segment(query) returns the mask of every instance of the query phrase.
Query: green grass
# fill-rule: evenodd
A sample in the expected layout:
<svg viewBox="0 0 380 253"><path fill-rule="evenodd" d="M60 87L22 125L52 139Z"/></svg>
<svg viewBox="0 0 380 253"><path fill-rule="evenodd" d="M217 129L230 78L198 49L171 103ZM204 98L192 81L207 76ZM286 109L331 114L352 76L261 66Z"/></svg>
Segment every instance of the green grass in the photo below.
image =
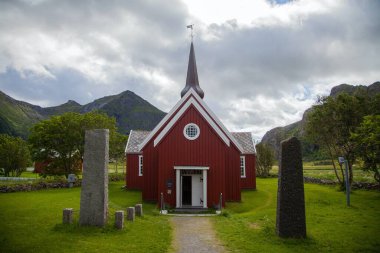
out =
<svg viewBox="0 0 380 253"><path fill-rule="evenodd" d="M0 252L166 252L170 246L171 236L171 229L167 217L157 216L155 205L143 203L144 217L137 217L135 222L126 222L124 230L120 231L113 228L115 210L120 210L141 202L141 191L126 191L121 189L125 182L112 182L109 186L109 219L108 224L105 228L87 227L81 227L76 224L79 218L80 188L43 190L40 191L0 194ZM75 211L75 221L73 225L62 225L62 209L71 206Z"/></svg>
<svg viewBox="0 0 380 253"><path fill-rule="evenodd" d="M311 184L305 184L306 217L307 229L307 239L281 239L275 233L277 190L277 179L269 179L257 179L257 191L243 191L242 196L242 203L227 203L224 216L216 217L214 221L218 235L228 248L233 252L351 252L379 252L380 246L380 192L357 190L351 196L351 207L346 207L344 192L338 192L334 187Z"/></svg>
<svg viewBox="0 0 380 253"><path fill-rule="evenodd" d="M77 225L79 214L80 188L43 190L31 192L0 194L0 252L166 252L170 249L172 233L168 217L158 216L155 205L144 203L144 217L136 219L134 223L126 222L126 228L120 231L113 228L114 216L114 211L128 207L141 202L141 193L137 191L127 191L120 189L124 182L111 182L109 186L109 222L105 228L81 227ZM380 244L380 192L357 190L352 193L351 201L352 207L346 207L344 193L337 191L335 187L312 184L305 184L307 239L281 239L275 235L277 184L277 179L257 179L257 191L242 191L242 203L228 203L223 216L213 217L217 234L231 252L352 252L379 252ZM73 225L62 225L62 210L67 207L73 207L75 211L75 221Z"/></svg>

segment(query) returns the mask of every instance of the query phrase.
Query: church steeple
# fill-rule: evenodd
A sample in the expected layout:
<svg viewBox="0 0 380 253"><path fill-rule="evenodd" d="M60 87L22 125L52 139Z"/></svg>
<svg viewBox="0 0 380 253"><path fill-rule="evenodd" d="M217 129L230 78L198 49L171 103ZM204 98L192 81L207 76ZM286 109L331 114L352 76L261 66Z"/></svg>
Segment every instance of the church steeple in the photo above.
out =
<svg viewBox="0 0 380 253"><path fill-rule="evenodd" d="M183 97L187 92L190 88L193 88L198 94L202 99L204 97L204 93L202 89L200 88L199 83L197 71L195 56L193 42L191 42L190 52L189 57L188 68L186 81L186 85L182 91L181 92L181 97Z"/></svg>

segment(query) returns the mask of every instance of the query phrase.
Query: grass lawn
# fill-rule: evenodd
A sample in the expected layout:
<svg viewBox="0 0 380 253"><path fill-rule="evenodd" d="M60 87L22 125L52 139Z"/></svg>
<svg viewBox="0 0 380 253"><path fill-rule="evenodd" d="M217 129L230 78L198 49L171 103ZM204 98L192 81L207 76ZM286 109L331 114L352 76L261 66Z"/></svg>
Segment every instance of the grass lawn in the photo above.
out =
<svg viewBox="0 0 380 253"><path fill-rule="evenodd" d="M345 196L343 192L338 192L335 187L312 184L305 184L306 218L308 239L281 239L275 235L277 188L277 179L271 178L269 179L257 179L257 191L243 191L242 196L242 203L227 203L227 215L214 218L218 235L221 239L232 252L346 252L380 252L380 192L357 190L351 196L351 207L345 207Z"/></svg>
<svg viewBox="0 0 380 253"><path fill-rule="evenodd" d="M299 240L293 239L281 239L275 235L277 178L257 179L257 191L242 191L242 203L227 203L226 216L213 217L218 235L231 252L360 252L379 252L380 246L380 192L358 190L353 192L351 200L352 207L346 207L344 193L336 191L335 187L310 184L305 184L307 227L308 238ZM136 219L134 223L126 222L126 229L119 231L113 228L115 210L124 209L137 203L141 202L141 193L137 191L127 191L120 189L124 182L110 182L109 197L110 218L106 228L80 227L77 224L79 213L75 212L75 223L71 225L62 225L62 210L66 207L72 207L78 211L80 198L80 188L43 190L31 192L0 194L0 252L166 252L170 249L172 234L168 216L158 216L155 205L144 203L144 217Z"/></svg>
<svg viewBox="0 0 380 253"><path fill-rule="evenodd" d="M155 205L144 203L144 218L136 217L135 223L127 222L124 230L120 231L113 228L115 210L124 209L129 206L133 206L137 203L141 203L141 193L137 191L127 191L120 189L124 182L112 182L109 186L109 222L105 228L83 227L76 226L79 216L79 212L74 213L75 221L73 225L62 225L62 210L66 207L71 207L78 212L80 203L80 188L43 190L39 191L0 194L0 252L167 252L171 241L171 230L167 217L157 216Z"/></svg>

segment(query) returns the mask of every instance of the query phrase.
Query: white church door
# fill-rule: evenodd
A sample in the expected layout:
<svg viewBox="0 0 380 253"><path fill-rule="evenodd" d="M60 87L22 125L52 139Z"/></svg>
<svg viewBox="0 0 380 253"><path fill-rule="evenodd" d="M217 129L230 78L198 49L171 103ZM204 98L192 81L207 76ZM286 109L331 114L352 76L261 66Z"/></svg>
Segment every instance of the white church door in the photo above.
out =
<svg viewBox="0 0 380 253"><path fill-rule="evenodd" d="M197 175L192 175L192 206L197 207L197 206L202 207L203 205L203 178L201 174L195 174Z"/></svg>
<svg viewBox="0 0 380 253"><path fill-rule="evenodd" d="M207 208L207 172L209 169L209 167L192 166L173 166L176 171L176 208L195 207Z"/></svg>

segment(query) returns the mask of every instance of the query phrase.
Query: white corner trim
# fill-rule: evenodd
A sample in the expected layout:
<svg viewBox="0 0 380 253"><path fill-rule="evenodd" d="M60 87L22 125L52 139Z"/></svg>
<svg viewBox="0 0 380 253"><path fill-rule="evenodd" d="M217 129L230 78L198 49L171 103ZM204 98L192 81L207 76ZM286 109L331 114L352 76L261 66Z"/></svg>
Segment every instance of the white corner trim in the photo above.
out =
<svg viewBox="0 0 380 253"><path fill-rule="evenodd" d="M230 146L230 141L228 138L215 123L199 104L192 96L186 103L177 113L172 119L165 127L160 133L154 141L154 146L158 146L157 145L169 131L172 127L177 121L192 104L204 118L208 123L216 132L220 137L226 144L228 146Z"/></svg>
<svg viewBox="0 0 380 253"><path fill-rule="evenodd" d="M203 166L174 166L174 170L209 170L209 167Z"/></svg>
<svg viewBox="0 0 380 253"><path fill-rule="evenodd" d="M253 143L254 153L254 154L258 153L256 151L256 144L254 139L253 138L252 132L250 132L252 143Z"/></svg>
<svg viewBox="0 0 380 253"><path fill-rule="evenodd" d="M207 208L207 171L205 170L202 171L203 177L203 208Z"/></svg>
<svg viewBox="0 0 380 253"><path fill-rule="evenodd" d="M127 150L130 138L132 134L133 129L132 131L131 129L129 136L128 137L127 143L125 149L125 155L127 152Z"/></svg>

